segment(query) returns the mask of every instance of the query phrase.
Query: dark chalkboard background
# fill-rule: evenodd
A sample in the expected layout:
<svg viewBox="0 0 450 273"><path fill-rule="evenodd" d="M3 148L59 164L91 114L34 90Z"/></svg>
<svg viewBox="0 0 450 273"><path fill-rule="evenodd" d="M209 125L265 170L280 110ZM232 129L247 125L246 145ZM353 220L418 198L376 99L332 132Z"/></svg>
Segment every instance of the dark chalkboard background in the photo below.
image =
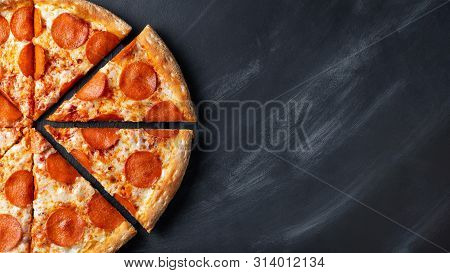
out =
<svg viewBox="0 0 450 273"><path fill-rule="evenodd" d="M94 1L125 19L134 29L124 45L137 35L148 23L158 31L174 54L183 70L194 101L256 100L263 103L276 98L281 101L308 101L310 109L303 126L309 142L310 150L273 152L262 149L252 152L238 150L227 152L222 144L213 152L193 151L189 168L181 188L151 235L141 233L120 250L124 252L429 252L448 251L450 246L450 3L440 0L333 1L213 0L177 1L172 0ZM226 129L224 123L218 121L217 125L222 134ZM202 119L209 119L199 109ZM268 132L259 131L260 137ZM239 137L226 133L229 138Z"/></svg>

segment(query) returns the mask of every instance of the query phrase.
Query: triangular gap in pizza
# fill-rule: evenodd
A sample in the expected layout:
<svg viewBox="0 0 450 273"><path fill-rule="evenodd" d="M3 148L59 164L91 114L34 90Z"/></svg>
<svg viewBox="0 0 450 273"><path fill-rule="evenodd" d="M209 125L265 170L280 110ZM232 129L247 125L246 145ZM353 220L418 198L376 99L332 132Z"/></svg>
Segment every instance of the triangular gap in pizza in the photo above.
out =
<svg viewBox="0 0 450 273"><path fill-rule="evenodd" d="M107 121L158 122L196 122L196 117L188 89L180 68L169 50L157 33L148 25L139 35L96 74L70 99L65 101L48 120L61 122L74 121L79 121L83 122L95 120Z"/></svg>
<svg viewBox="0 0 450 273"><path fill-rule="evenodd" d="M117 199L142 225L147 231L151 230L175 194L179 187L187 167L190 154L193 135L191 130L136 129L92 128L54 128L46 125L47 130L54 138L62 146L101 183L105 190Z"/></svg>

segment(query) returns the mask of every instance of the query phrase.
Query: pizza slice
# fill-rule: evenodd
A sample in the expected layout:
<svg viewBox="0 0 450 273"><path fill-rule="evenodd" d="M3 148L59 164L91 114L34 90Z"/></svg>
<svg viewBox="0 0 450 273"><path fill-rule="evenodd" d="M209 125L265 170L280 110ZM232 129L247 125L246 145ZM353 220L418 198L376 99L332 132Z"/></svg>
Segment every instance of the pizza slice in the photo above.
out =
<svg viewBox="0 0 450 273"><path fill-rule="evenodd" d="M69 152L103 185L105 189L127 208L146 229L150 231L173 197L180 185L186 169L190 155L193 133L189 130L160 130L97 128L55 128L47 126L46 128L54 137Z"/></svg>
<svg viewBox="0 0 450 273"><path fill-rule="evenodd" d="M33 74L34 70L33 53L33 46L32 41L34 33L33 22L33 0L10 0L8 1L0 1L0 126L5 127L11 127L25 121L24 118L28 117L32 118L34 105L33 100L34 85ZM31 123L28 120L27 124Z"/></svg>
<svg viewBox="0 0 450 273"><path fill-rule="evenodd" d="M56 151L52 147L39 133L34 132L32 136L34 157L33 173L35 178L36 190L36 196L33 202L34 216L31 233L32 239L31 252L114 252L135 235L136 231L121 215L115 208L111 205Z"/></svg>
<svg viewBox="0 0 450 273"><path fill-rule="evenodd" d="M53 121L85 121L94 120L115 121L120 120L138 122L142 121L151 122L172 122L185 121L190 122L196 120L193 106L188 89L180 69L173 56L159 36L151 27L147 26L138 36L106 65L81 89L69 100L64 102L49 119Z"/></svg>
<svg viewBox="0 0 450 273"><path fill-rule="evenodd" d="M29 252L30 240L30 230L32 218L32 204L34 196L34 181L32 173L32 158L30 136L28 132L26 132L19 143L15 144L0 160L0 252Z"/></svg>
<svg viewBox="0 0 450 273"><path fill-rule="evenodd" d="M0 128L0 160L6 152L15 144L19 141L22 135L21 131L14 128Z"/></svg>
<svg viewBox="0 0 450 273"><path fill-rule="evenodd" d="M36 119L51 106L79 79L84 75L116 46L130 31L131 27L110 12L99 6L83 0L35 0L34 21L34 31L35 37L33 41L36 49L35 54L36 65L35 80L35 106L34 119Z"/></svg>

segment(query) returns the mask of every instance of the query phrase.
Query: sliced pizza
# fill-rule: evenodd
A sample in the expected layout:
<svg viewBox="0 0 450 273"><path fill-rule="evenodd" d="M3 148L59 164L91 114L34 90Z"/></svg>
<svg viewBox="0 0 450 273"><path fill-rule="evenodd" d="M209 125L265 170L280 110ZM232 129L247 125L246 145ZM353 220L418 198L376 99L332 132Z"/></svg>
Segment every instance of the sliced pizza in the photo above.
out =
<svg viewBox="0 0 450 273"><path fill-rule="evenodd" d="M13 128L0 128L0 160L6 152L15 144L19 141L22 135L21 131L17 129Z"/></svg>
<svg viewBox="0 0 450 273"><path fill-rule="evenodd" d="M32 138L33 143L34 161L33 173L35 178L36 190L35 198L33 202L34 216L31 233L32 239L31 252L114 252L135 235L136 231L109 202L108 202L56 151L52 147L39 133L34 132Z"/></svg>
<svg viewBox="0 0 450 273"><path fill-rule="evenodd" d="M173 122L184 121L191 122L196 120L193 106L188 89L180 69L174 58L162 40L151 27L147 26L138 36L106 65L81 89L69 100L63 103L49 119L53 121L78 121L101 120L115 121L120 120L138 122L142 121L151 122Z"/></svg>
<svg viewBox="0 0 450 273"><path fill-rule="evenodd" d="M34 75L35 81L35 106L34 119L37 118L51 106L79 79L84 75L116 46L131 30L130 26L107 10L84 0L35 0L34 19L34 37L36 67Z"/></svg>
<svg viewBox="0 0 450 273"><path fill-rule="evenodd" d="M34 181L32 171L32 158L30 136L27 131L23 138L9 150L0 160L0 252L29 252L30 242L31 241L30 230L32 219L32 204L34 196Z"/></svg>
<svg viewBox="0 0 450 273"><path fill-rule="evenodd" d="M11 127L24 122L23 119L28 117L32 118L34 105L33 101L34 83L33 77L34 69L34 56L32 40L34 35L33 18L33 0L4 0L0 2L0 126L5 127Z"/></svg>
<svg viewBox="0 0 450 273"><path fill-rule="evenodd" d="M135 216L138 221L149 231L153 228L156 222L174 196L182 181L189 159L193 134L191 130L157 130L135 129L89 128L55 128L47 126L46 128L60 144L64 146L104 187L114 197Z"/></svg>

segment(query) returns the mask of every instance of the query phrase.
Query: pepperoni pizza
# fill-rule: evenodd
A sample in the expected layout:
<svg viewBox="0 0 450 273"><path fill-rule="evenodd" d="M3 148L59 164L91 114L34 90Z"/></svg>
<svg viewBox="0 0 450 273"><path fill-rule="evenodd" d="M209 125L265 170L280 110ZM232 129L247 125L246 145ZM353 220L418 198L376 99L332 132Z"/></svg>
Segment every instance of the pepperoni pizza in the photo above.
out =
<svg viewBox="0 0 450 273"><path fill-rule="evenodd" d="M32 125L30 119L35 120L51 106L80 78L84 75L107 54L128 34L131 29L129 25L108 11L98 6L83 0L0 0L0 126L5 127Z"/></svg>
<svg viewBox="0 0 450 273"><path fill-rule="evenodd" d="M0 116L0 126L4 127L23 126L30 125L30 120L26 118L32 117L34 104L33 102L34 82L32 73L33 63L31 53L33 34L33 4L32 0L2 0L0 3Z"/></svg>
<svg viewBox="0 0 450 273"><path fill-rule="evenodd" d="M32 219L32 206L34 191L34 187L32 171L32 153L29 132L26 132L24 137L15 145L10 148L0 160L0 252L29 252L30 241L31 239L30 230Z"/></svg>
<svg viewBox="0 0 450 273"><path fill-rule="evenodd" d="M33 202L34 216L31 233L32 237L31 252L113 252L135 235L135 230L121 215L116 209L112 206L57 152L51 146L39 133L34 132L32 137L34 158L34 165L33 170L36 187L35 198Z"/></svg>
<svg viewBox="0 0 450 273"><path fill-rule="evenodd" d="M104 188L128 209L147 230L151 230L179 187L188 163L193 133L189 130L159 130L137 129L87 128L55 128L47 126L46 128L61 145L69 152L102 184Z"/></svg>
<svg viewBox="0 0 450 273"><path fill-rule="evenodd" d="M106 55L128 34L131 29L126 23L108 11L102 8L83 0L35 0L35 37L33 41L36 47L35 96L35 109L34 118L38 117L52 105L81 77Z"/></svg>
<svg viewBox="0 0 450 273"><path fill-rule="evenodd" d="M109 202L84 179L31 125L56 102L72 85L105 57L130 31L130 26L108 11L84 0L0 0L0 252L114 252L135 235L136 231ZM46 127L77 161L101 183L105 189L133 215L148 231L152 229L179 187L188 163L193 133L189 130L160 130L101 128L74 128L60 129ZM165 44L151 27L147 26L139 35L104 67L72 98L64 103L50 119L54 121L101 121L192 122L196 120L189 92L179 67Z"/></svg>
<svg viewBox="0 0 450 273"><path fill-rule="evenodd" d="M187 86L180 70L174 58L161 39L151 27L147 26L138 36L95 75L74 97L64 103L49 119L53 121L86 121L98 119L107 120L113 120L159 122L195 121L195 115Z"/></svg>

